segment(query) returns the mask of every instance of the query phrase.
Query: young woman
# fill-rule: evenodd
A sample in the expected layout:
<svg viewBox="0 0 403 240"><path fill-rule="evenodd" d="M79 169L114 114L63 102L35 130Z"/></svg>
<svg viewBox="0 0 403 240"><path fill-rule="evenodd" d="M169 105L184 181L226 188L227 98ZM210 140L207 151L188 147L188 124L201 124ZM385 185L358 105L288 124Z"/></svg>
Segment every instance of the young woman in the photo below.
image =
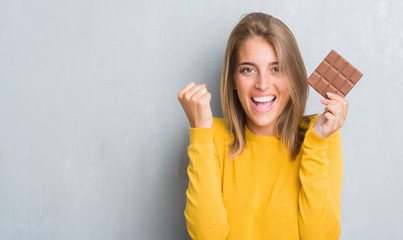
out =
<svg viewBox="0 0 403 240"><path fill-rule="evenodd" d="M221 102L225 119L213 118L210 106L211 95L204 84L189 83L177 95L190 123L190 144L188 150L190 161L188 169L189 182L185 215L189 234L194 239L227 239L231 240L240 239L338 239L340 234L340 200L342 180L342 154L339 129L346 119L348 104L346 100L334 94L328 94L329 99L321 99L321 103L326 106L323 114L312 116L303 116L308 93L308 86L305 81L307 77L304 64L294 36L285 24L273 17L262 13L252 13L245 16L235 27L230 35L225 54L221 82Z"/></svg>

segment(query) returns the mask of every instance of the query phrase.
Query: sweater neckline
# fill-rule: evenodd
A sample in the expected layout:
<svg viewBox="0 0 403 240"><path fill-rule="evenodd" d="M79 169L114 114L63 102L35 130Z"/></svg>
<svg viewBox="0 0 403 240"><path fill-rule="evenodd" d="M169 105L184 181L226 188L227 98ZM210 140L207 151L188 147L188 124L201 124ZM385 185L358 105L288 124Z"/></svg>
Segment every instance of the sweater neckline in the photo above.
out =
<svg viewBox="0 0 403 240"><path fill-rule="evenodd" d="M262 136L256 135L249 130L246 124L245 125L245 136L246 140L256 141L263 142L276 142L280 141L278 136Z"/></svg>

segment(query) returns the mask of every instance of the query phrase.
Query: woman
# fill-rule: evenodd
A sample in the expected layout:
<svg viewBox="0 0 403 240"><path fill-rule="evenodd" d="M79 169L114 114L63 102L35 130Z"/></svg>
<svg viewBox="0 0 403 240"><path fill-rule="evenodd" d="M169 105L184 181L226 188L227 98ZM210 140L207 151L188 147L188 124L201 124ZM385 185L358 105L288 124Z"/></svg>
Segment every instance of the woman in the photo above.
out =
<svg viewBox="0 0 403 240"><path fill-rule="evenodd" d="M340 201L342 178L342 155L339 129L345 121L348 105L346 100L334 94L328 94L329 99L321 99L321 103L326 106L324 112L318 116L303 116L308 93L306 70L294 36L285 24L273 17L262 13L252 13L247 15L238 23L230 34L225 54L221 82L221 101L225 119L213 118L210 106L211 96L205 85L188 84L178 93L178 98L190 122L190 144L188 150L190 161L188 169L189 183L185 213L189 234L194 239L331 239L338 239L340 232Z"/></svg>

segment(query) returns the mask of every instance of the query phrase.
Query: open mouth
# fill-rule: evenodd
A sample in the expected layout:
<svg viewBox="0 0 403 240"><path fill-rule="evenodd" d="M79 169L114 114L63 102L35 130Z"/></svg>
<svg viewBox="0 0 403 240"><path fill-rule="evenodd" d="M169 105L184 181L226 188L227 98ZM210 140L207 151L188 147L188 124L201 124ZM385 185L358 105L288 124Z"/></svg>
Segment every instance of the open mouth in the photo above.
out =
<svg viewBox="0 0 403 240"><path fill-rule="evenodd" d="M252 97L251 100L252 104L257 111L261 112L265 112L270 110L272 105L276 101L277 97L273 95L269 95L271 96L257 97Z"/></svg>
<svg viewBox="0 0 403 240"><path fill-rule="evenodd" d="M255 106L264 105L270 105L274 103L276 99L276 96L275 96L271 95L273 96L259 97L253 97L251 98L252 102Z"/></svg>

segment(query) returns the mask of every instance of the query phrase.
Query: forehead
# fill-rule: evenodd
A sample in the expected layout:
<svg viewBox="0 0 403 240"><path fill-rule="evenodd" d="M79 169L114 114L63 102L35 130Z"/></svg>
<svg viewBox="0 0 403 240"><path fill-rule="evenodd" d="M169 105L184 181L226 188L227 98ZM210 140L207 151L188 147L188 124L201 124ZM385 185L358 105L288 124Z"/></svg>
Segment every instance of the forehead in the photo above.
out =
<svg viewBox="0 0 403 240"><path fill-rule="evenodd" d="M245 40L238 46L237 53L237 63L244 62L253 62L259 64L265 64L273 62L278 62L277 55L275 50L272 44L265 39L261 37L252 37Z"/></svg>

